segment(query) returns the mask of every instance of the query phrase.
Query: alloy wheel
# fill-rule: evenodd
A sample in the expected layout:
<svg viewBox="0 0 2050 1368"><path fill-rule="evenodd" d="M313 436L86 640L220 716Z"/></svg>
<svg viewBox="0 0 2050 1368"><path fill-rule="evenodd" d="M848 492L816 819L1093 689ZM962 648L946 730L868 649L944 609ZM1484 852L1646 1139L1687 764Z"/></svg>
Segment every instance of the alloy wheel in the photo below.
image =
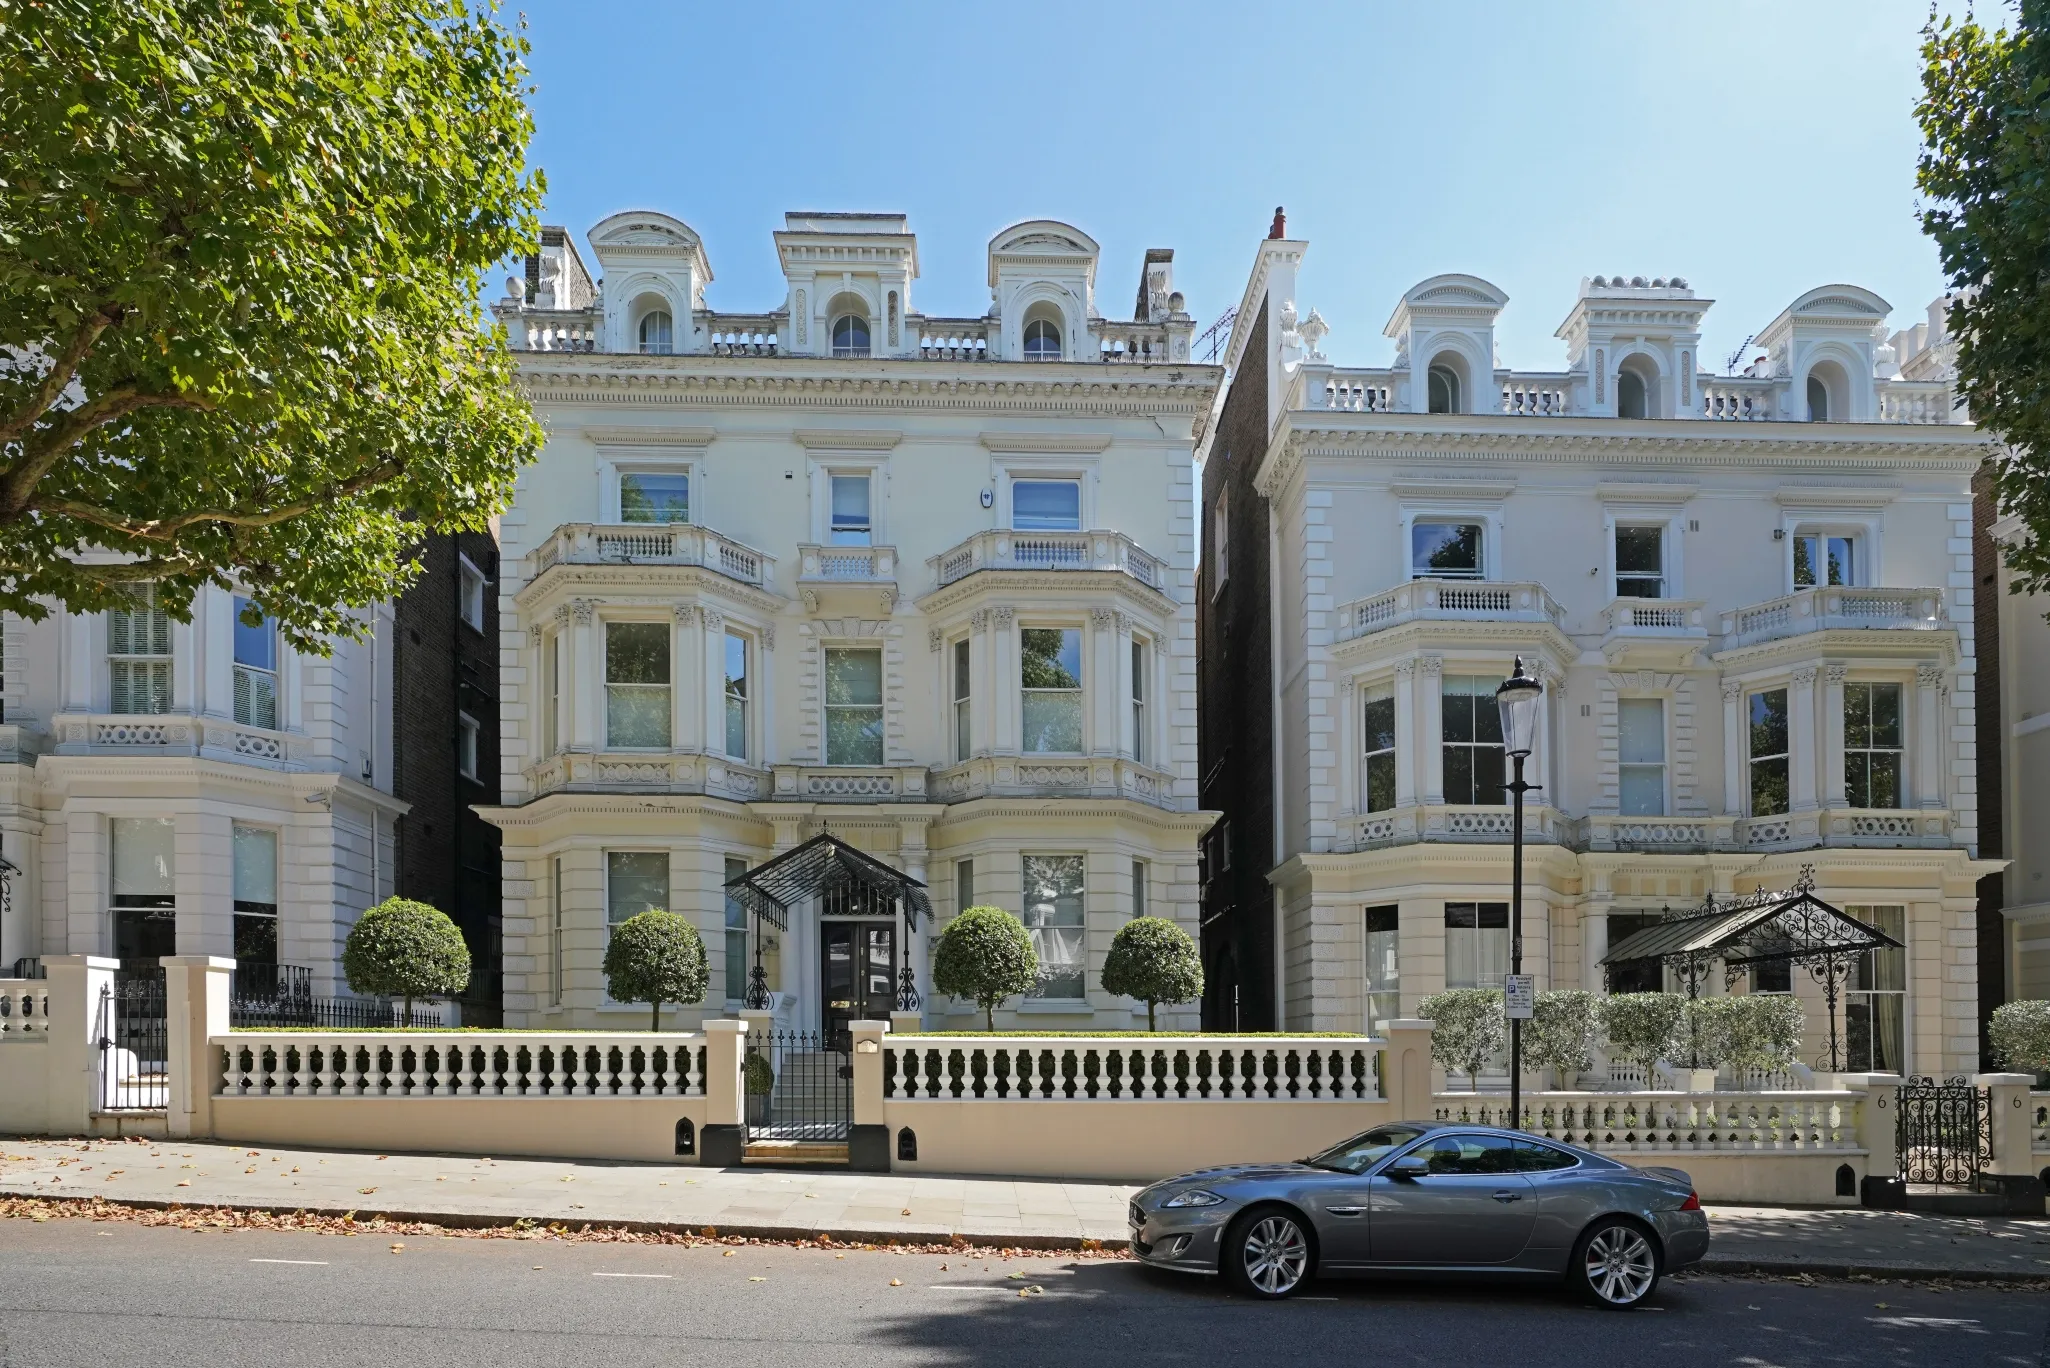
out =
<svg viewBox="0 0 2050 1368"><path fill-rule="evenodd" d="M1584 1258L1584 1270L1588 1285L1598 1298L1613 1305L1630 1305L1648 1294L1656 1278L1656 1257L1649 1242L1640 1231L1630 1226L1618 1224L1599 1230L1588 1243Z"/></svg>
<svg viewBox="0 0 2050 1368"><path fill-rule="evenodd" d="M1260 1219L1247 1234L1244 1244L1244 1262L1247 1279L1264 1295L1283 1296L1303 1279L1308 1266L1309 1254L1307 1238L1296 1222L1286 1216L1272 1215Z"/></svg>

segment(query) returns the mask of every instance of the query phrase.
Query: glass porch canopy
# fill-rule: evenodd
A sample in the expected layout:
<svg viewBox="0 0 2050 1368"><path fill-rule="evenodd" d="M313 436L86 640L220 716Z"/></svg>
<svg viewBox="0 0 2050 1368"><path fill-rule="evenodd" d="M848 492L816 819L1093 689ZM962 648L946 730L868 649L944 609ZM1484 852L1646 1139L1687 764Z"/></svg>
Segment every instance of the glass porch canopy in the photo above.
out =
<svg viewBox="0 0 2050 1368"><path fill-rule="evenodd" d="M790 908L812 896L823 898L829 915L889 915L901 909L907 930L916 931L918 914L932 917L932 908L923 883L825 832L726 883L726 891L757 917L780 930L787 930Z"/></svg>
<svg viewBox="0 0 2050 1368"><path fill-rule="evenodd" d="M1637 931L1613 946L1601 962L1608 977L1621 963L1654 959L1676 970L1694 995L1709 963L1720 961L1729 980L1754 966L1781 963L1812 967L1847 962L1866 950L1902 947L1893 937L1823 901L1814 894L1811 873L1806 871L1791 889L1759 892L1732 903L1718 904L1711 893L1698 913L1665 920Z"/></svg>

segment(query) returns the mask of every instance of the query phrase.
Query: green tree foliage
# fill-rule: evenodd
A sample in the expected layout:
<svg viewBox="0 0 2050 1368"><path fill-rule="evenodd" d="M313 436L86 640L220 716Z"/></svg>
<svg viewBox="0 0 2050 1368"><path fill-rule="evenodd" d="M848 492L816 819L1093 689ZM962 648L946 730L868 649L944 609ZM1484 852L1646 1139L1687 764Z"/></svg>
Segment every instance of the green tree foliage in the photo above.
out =
<svg viewBox="0 0 2050 1368"><path fill-rule="evenodd" d="M480 273L535 241L543 177L526 168L525 39L459 0L0 0L0 430L0 608L39 620L54 601L80 613L122 606L135 582L156 581L163 607L183 619L201 585L238 580L299 648L324 652L328 636L361 630L350 610L397 594L418 573L410 552L423 531L479 530L508 502L516 473L541 440L501 330L482 327ZM124 553L118 562L82 563L76 553L93 545Z"/></svg>
<svg viewBox="0 0 2050 1368"><path fill-rule="evenodd" d="M1998 435L2007 446L1991 463L2002 508L2023 518L2031 536L2004 549L2019 592L2050 590L2050 415L2050 275L2042 268L2050 253L2050 38L2050 1L2020 0L2009 28L1988 27L1971 17L1932 19L1923 34L1923 93L1916 110L1924 144L1917 182L1928 203L1921 215L1924 230L1936 241L1945 273L1959 294L1949 307L1949 331L1957 342L1958 385L1976 423Z"/></svg>
<svg viewBox="0 0 2050 1368"><path fill-rule="evenodd" d="M1678 1054L1691 1068L1714 1069L1729 1061L1737 1048L1737 1040L1744 1030L1753 998L1738 996L1705 996L1686 1001L1677 1037Z"/></svg>
<svg viewBox="0 0 2050 1368"><path fill-rule="evenodd" d="M652 1007L651 1030L660 1031L660 1012L663 1002L693 1004L702 1001L708 982L708 966L705 948L697 928L685 917L657 908L635 915L613 927L603 962L610 997L619 1002L649 1002Z"/></svg>
<svg viewBox="0 0 2050 1368"><path fill-rule="evenodd" d="M1434 1022L1431 1045L1433 1060L1449 1072L1466 1072L1475 1091L1479 1069L1506 1048L1508 1033L1503 992L1495 989L1469 988L1453 989L1426 997L1418 1005L1418 1015Z"/></svg>
<svg viewBox="0 0 2050 1368"><path fill-rule="evenodd" d="M1553 1068L1560 1076L1560 1086L1570 1088L1577 1075L1592 1066L1595 1049L1601 1039L1600 994L1586 990L1562 989L1537 993L1534 1003L1534 1015L1524 1037L1525 1060L1534 1068Z"/></svg>
<svg viewBox="0 0 2050 1368"><path fill-rule="evenodd" d="M1602 1021L1612 1057L1652 1070L1660 1060L1669 1059L1679 1053L1681 1028L1686 999L1678 994L1657 992L1613 995L1603 1000Z"/></svg>
<svg viewBox="0 0 2050 1368"><path fill-rule="evenodd" d="M1017 917L991 905L966 908L944 926L934 953L933 985L938 991L973 1001L985 1011L986 1028L993 1032L993 1009L1006 998L1027 992L1038 982L1039 962L1028 931Z"/></svg>
<svg viewBox="0 0 2050 1368"><path fill-rule="evenodd" d="M2050 1071L2050 1001L2027 1000L2005 1004L1995 1009L1989 1029L1990 1042L1995 1059L2005 1068L2036 1073Z"/></svg>
<svg viewBox="0 0 2050 1368"><path fill-rule="evenodd" d="M454 997L467 986L471 971L470 955L459 930L445 913L425 903L394 897L364 912L346 937L342 958L343 971L352 992L404 1000L406 1022L410 1025L413 999Z"/></svg>
<svg viewBox="0 0 2050 1368"><path fill-rule="evenodd" d="M1783 1072L1795 1065L1806 1024L1806 1011L1802 1003L1789 993L1762 993L1724 999L1740 1004L1731 1026L1726 1062L1740 1071Z"/></svg>
<svg viewBox="0 0 2050 1368"><path fill-rule="evenodd" d="M1171 920L1151 916L1135 918L1119 929L1106 958L1101 981L1106 991L1146 1002L1149 1032L1156 1029L1156 1004L1181 1004L1200 998L1204 982L1199 949L1187 932Z"/></svg>

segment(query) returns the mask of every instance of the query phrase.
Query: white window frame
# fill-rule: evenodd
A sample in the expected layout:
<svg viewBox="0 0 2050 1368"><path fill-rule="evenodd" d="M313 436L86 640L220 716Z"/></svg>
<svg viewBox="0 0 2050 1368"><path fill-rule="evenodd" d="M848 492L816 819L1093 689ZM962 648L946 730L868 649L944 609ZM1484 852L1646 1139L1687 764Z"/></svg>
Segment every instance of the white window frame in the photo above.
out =
<svg viewBox="0 0 2050 1368"><path fill-rule="evenodd" d="M480 782L481 726L478 720L467 713L458 711L458 771L461 776L474 782Z"/></svg>
<svg viewBox="0 0 2050 1368"><path fill-rule="evenodd" d="M1850 587L1868 587L1885 583L1879 572L1881 519L1830 515L1788 516L1782 523L1783 551L1783 580L1788 593L1814 588L1827 588L1826 583L1810 586L1796 584L1795 576L1796 539L1803 536L1845 537L1853 542L1853 583Z"/></svg>
<svg viewBox="0 0 2050 1368"><path fill-rule="evenodd" d="M878 356L878 322L864 299L862 311L842 310L831 312L825 320L826 355L839 359L869 359ZM859 352L841 350L836 339L837 324L848 317L861 321L867 335L866 349ZM836 298L845 298L844 293Z"/></svg>
<svg viewBox="0 0 2050 1368"><path fill-rule="evenodd" d="M1389 677L1362 684L1356 692L1358 716L1353 721L1358 728L1359 752L1357 810L1363 814L1395 811L1401 800L1399 772L1400 756L1404 740L1398 729L1394 734L1392 744L1386 749L1367 750L1368 735L1364 713L1370 703L1389 701L1399 720L1400 712L1395 678ZM1386 808L1371 807L1370 760L1384 754L1397 774L1391 778L1391 800Z"/></svg>
<svg viewBox="0 0 2050 1368"><path fill-rule="evenodd" d="M1683 535L1686 520L1673 508L1648 509L1627 507L1608 507L1604 517L1604 571L1610 600L1620 600L1616 540L1618 529L1626 527L1658 527L1661 531L1661 551L1663 566L1663 587L1660 599L1646 602L1670 601L1685 598Z"/></svg>
<svg viewBox="0 0 2050 1368"><path fill-rule="evenodd" d="M1746 816L1754 818L1782 817L1790 814L1794 804L1792 759L1794 751L1794 692L1790 681L1780 679L1747 684L1740 695L1740 711L1738 724L1741 729L1742 783L1743 808ZM1787 751L1757 756L1750 750L1752 701L1757 696L1780 692L1786 696L1788 727ZM1787 766L1787 808L1779 813L1760 813L1755 810L1753 766L1761 760L1782 760Z"/></svg>
<svg viewBox="0 0 2050 1368"><path fill-rule="evenodd" d="M759 659L755 638L745 632L727 628L720 643L722 684L721 739L722 750L729 758L744 761L755 752L754 735L756 689ZM742 654L742 690L737 699L732 689L733 678L728 670L728 642L740 642ZM740 725L742 749L737 752L730 749L732 738L732 709L737 701L740 706Z"/></svg>
<svg viewBox="0 0 2050 1368"><path fill-rule="evenodd" d="M1099 526L1097 501L1100 463L1095 457L1079 459L1073 454L1021 455L1007 453L995 461L999 504L997 511L999 529L1016 532L1013 487L1017 481L1076 481L1079 485L1078 513L1079 531L1091 531ZM1063 535L1060 531L1042 532L1027 530L1022 535Z"/></svg>
<svg viewBox="0 0 2050 1368"><path fill-rule="evenodd" d="M271 668L245 663L235 658L234 635L241 627L239 615L241 606L249 601L246 595L231 595L230 651L231 663L231 689L233 679L247 675L251 681L246 694L237 692L230 702L237 725L273 730L281 729L284 717L282 686L283 642L277 631L275 619L266 618L265 627L270 632ZM256 683L260 679L269 681L272 720L267 726L256 719L254 704ZM251 704L246 717L240 702L245 696Z"/></svg>
<svg viewBox="0 0 2050 1368"><path fill-rule="evenodd" d="M1664 695L1635 694L1620 696L1617 700L1617 811L1624 816L1669 816L1672 810L1671 775L1672 771L1672 753L1671 700ZM1649 762L1632 762L1624 760L1622 752L1622 714L1626 703L1658 703L1660 715L1660 759L1655 766ZM1659 772L1659 805L1656 813L1630 813L1624 807L1624 770L1645 770L1654 768Z"/></svg>
<svg viewBox="0 0 2050 1368"><path fill-rule="evenodd" d="M490 583L483 571L466 555L459 553L459 615L465 624L479 633L484 632L486 607L485 596Z"/></svg>
<svg viewBox="0 0 2050 1368"><path fill-rule="evenodd" d="M1889 999L1899 1002L1902 1020L1900 1047L1902 1059L1896 1070L1906 1076L1913 1054L1914 1006L1911 988L1914 978L1914 950L1913 919L1909 905L1895 902L1877 902L1864 904L1846 904L1844 909L1847 914L1873 925L1878 923L1873 911L1882 906L1900 911L1901 950L1882 949L1863 952L1854 963L1844 990L1843 1013L1847 1053L1850 1007L1861 999L1870 1011L1876 999ZM1856 986L1870 965L1882 954L1899 954L1902 960L1903 980L1901 989L1860 988Z"/></svg>
<svg viewBox="0 0 2050 1368"><path fill-rule="evenodd" d="M1362 996L1367 1018L1363 1024L1364 1034L1375 1034L1377 1021L1400 1019L1401 967L1401 916L1399 903L1379 903L1364 906L1362 910L1363 942L1363 969ZM1390 962L1386 976L1377 973L1375 965L1376 935L1392 937L1386 944ZM1383 909L1394 914L1392 928L1376 930L1370 924ZM1385 1013L1375 1011L1375 1001L1379 997L1388 1009Z"/></svg>
<svg viewBox="0 0 2050 1368"><path fill-rule="evenodd" d="M745 873L749 867L746 856L728 853L722 856L722 923L724 935L724 963L722 971L727 980L721 988L730 988L736 946L739 954L741 992L737 995L726 993L725 1000L729 1005L744 1003L751 964L750 920L745 907L726 890L725 884L733 878L736 872ZM736 906L740 907L740 923L737 928L733 923L733 913Z"/></svg>
<svg viewBox="0 0 2050 1368"><path fill-rule="evenodd" d="M563 658L566 633L558 630L546 632L541 643L538 670L542 685L542 729L540 739L543 757L560 753L563 730L562 705L563 701L562 678Z"/></svg>
<svg viewBox="0 0 2050 1368"><path fill-rule="evenodd" d="M1412 540L1414 525L1419 522L1479 524L1482 528L1481 568L1478 575L1449 577L1481 582L1501 580L1502 533L1503 519L1500 507L1486 508L1453 504L1420 504L1402 508L1401 530L1395 553L1399 558L1399 582L1440 576L1418 574L1414 567Z"/></svg>
<svg viewBox="0 0 2050 1368"><path fill-rule="evenodd" d="M602 448L598 465L600 481L600 521L606 524L656 528L671 524L646 523L624 524L621 495L621 475L628 474L678 475L688 479L688 523L683 525L703 525L705 488L703 451L701 447L671 448L609 448Z"/></svg>
<svg viewBox="0 0 2050 1368"><path fill-rule="evenodd" d="M962 637L948 644L946 659L947 693L951 703L949 720L952 729L953 759L957 764L971 759L974 751L973 719L974 699L972 638Z"/></svg>
<svg viewBox="0 0 2050 1368"><path fill-rule="evenodd" d="M1511 925L1508 920L1509 904L1491 899L1449 899L1440 904L1440 923L1444 933L1445 959L1445 979L1447 988L1468 987L1502 987L1499 977L1485 972L1486 957L1482 955L1483 932L1499 932L1500 961L1506 973L1511 949ZM1454 906L1475 908L1477 922L1480 908L1500 908L1506 921L1499 927L1454 928L1443 920ZM1473 983L1458 983L1453 980L1454 934L1472 934L1474 978Z"/></svg>
<svg viewBox="0 0 2050 1368"><path fill-rule="evenodd" d="M1850 690L1857 687L1890 686L1899 691L1900 745L1895 748L1856 747L1858 754L1898 754L1896 805L1892 808L1866 810L1899 812L1915 807L1914 765L1917 686L1912 676L1905 679L1883 675L1846 678L1842 687L1844 714L1835 733L1842 737L1839 752L1832 760L1842 774L1845 805L1853 807L1847 762L1854 749L1851 745L1849 710Z"/></svg>
<svg viewBox="0 0 2050 1368"><path fill-rule="evenodd" d="M648 355L674 355L677 351L676 339L677 331L676 313L665 302L659 307L649 307L640 311L634 322L634 345L637 353ZM667 324L668 339L664 342L651 342L645 334L648 326L659 314Z"/></svg>
<svg viewBox="0 0 2050 1368"><path fill-rule="evenodd" d="M1228 580L1230 564L1230 491L1227 487L1220 490L1212 511L1212 562L1211 591L1213 602L1220 596Z"/></svg>
<svg viewBox="0 0 2050 1368"><path fill-rule="evenodd" d="M113 634L113 617L116 609L102 615L101 632L106 647L104 657L108 683L108 712L126 716L161 716L175 711L177 706L177 634L165 612L164 636L165 650L160 653L115 652ZM114 706L114 678L117 668L123 665L146 666L163 671L162 706L145 712L131 710L123 712ZM140 612L128 615L145 617L164 612L159 608L155 584L137 585L137 593L148 592L147 602Z"/></svg>
<svg viewBox="0 0 2050 1368"><path fill-rule="evenodd" d="M1050 318L1041 314L1027 317L1020 334L1020 354L1022 359L1036 362L1067 360L1066 353L1067 341L1064 317ZM1032 349L1033 332L1037 327L1052 331L1055 350L1052 355L1035 354Z"/></svg>
<svg viewBox="0 0 2050 1368"><path fill-rule="evenodd" d="M665 859L665 910L674 910L677 853L669 849L649 846L605 847L601 852L601 902L598 910L605 937L598 956L601 964L613 930L611 887L612 874L611 857L615 855L659 855ZM599 978L603 1000L607 1005L624 1006L611 996L609 985L601 971Z"/></svg>
<svg viewBox="0 0 2050 1368"><path fill-rule="evenodd" d="M606 750L661 751L673 749L675 743L674 704L678 682L679 661L674 628L667 620L642 617L623 616L600 619L598 671L600 694L600 724L604 737L603 745ZM668 654L668 682L664 684L615 683L609 677L609 632L614 626L651 625L664 627ZM663 745L630 747L616 745L611 737L609 705L613 688L653 691L659 690L667 697L668 739Z"/></svg>
<svg viewBox="0 0 2050 1368"><path fill-rule="evenodd" d="M818 693L821 725L819 751L821 764L857 768L877 768L889 762L888 720L888 664L884 650L879 644L857 640L840 642L824 642L820 644ZM828 701L826 676L828 656L837 652L865 652L877 656L879 688L876 704L834 704ZM836 709L871 708L876 710L883 732L880 751L875 762L831 759L831 714Z"/></svg>
<svg viewBox="0 0 2050 1368"><path fill-rule="evenodd" d="M1086 853L1073 850L1028 850L1020 851L1020 914L1023 921L1025 911L1024 898L1029 895L1029 886L1024 877L1025 862L1031 860L1074 860L1081 868L1081 889L1078 895L1081 904L1082 918L1079 926L1051 925L1048 930L1080 931L1083 950L1080 973L1080 992L1072 997L1054 997L1043 991L1043 985L1027 991L1022 1000L1026 1003L1048 1003L1070 1005L1087 1003L1089 989L1088 956L1089 867ZM1035 934L1028 921L1028 935Z"/></svg>
<svg viewBox="0 0 2050 1368"><path fill-rule="evenodd" d="M885 519L888 501L888 456L881 454L847 455L833 453L814 457L809 461L810 471L812 543L822 546L832 546L832 476L863 476L869 480L869 546L891 546Z"/></svg>
<svg viewBox="0 0 2050 1368"><path fill-rule="evenodd" d="M1087 622L1052 620L1026 621L1021 619L1017 622L1014 656L1019 665L1011 685L1018 690L1019 747L1021 755L1067 757L1087 755L1093 746L1089 698L1091 681L1088 657L1090 634ZM1023 681L1023 635L1027 630L1072 631L1078 634L1078 662L1081 668L1077 687L1072 690L1026 690ZM1026 749L1024 733L1024 703L1028 693L1074 695L1080 715L1080 747L1074 751L1039 751Z"/></svg>
<svg viewBox="0 0 2050 1368"><path fill-rule="evenodd" d="M1149 636L1134 632L1130 639L1130 696L1127 702L1132 714L1132 760L1139 764L1152 764L1155 751L1152 734L1153 720L1155 644Z"/></svg>

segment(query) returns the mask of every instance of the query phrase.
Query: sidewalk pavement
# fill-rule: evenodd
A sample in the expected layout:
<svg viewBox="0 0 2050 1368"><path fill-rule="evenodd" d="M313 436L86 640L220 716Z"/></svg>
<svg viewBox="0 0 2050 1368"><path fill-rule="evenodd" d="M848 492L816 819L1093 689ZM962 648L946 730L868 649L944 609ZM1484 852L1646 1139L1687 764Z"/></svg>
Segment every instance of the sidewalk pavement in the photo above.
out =
<svg viewBox="0 0 2050 1368"><path fill-rule="evenodd" d="M972 1243L1016 1247L1078 1247L1086 1240L1121 1248L1127 1239L1126 1206L1136 1186L1047 1180L866 1174L830 1170L722 1169L646 1164L293 1150L186 1141L0 1139L0 1195L104 1199L154 1206L170 1203L385 1216L457 1226L500 1224L523 1218L549 1223L714 1228L722 1234L787 1239L827 1232L842 1239L946 1240L958 1234ZM2050 1220L1957 1218L1865 1210L1710 1206L1712 1242L1708 1272L1853 1276L2050 1281Z"/></svg>

